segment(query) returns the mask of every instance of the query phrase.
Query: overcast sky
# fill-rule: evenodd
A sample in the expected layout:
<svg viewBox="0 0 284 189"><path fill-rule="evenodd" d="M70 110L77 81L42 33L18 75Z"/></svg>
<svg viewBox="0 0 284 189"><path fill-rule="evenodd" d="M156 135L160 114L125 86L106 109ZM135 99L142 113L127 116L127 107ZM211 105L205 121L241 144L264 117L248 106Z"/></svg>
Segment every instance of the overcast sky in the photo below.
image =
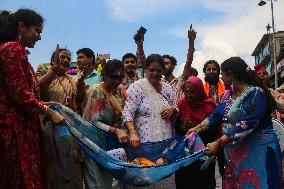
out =
<svg viewBox="0 0 284 189"><path fill-rule="evenodd" d="M249 65L253 66L254 60L250 55L261 38L266 32L266 25L271 22L271 17L270 0L265 6L261 7L257 5L260 0L103 0L74 0L70 1L64 0L0 0L0 9L15 11L19 8L30 8L35 10L41 14L45 19L44 28L41 41L31 50L30 61L35 68L39 63L48 62L53 51L57 43L62 47L66 47L72 51L72 60L76 60L76 52L79 48L86 47L92 48L95 53L110 53L112 58L120 59L125 53L130 52L135 53L136 47L133 38L133 34L141 25L148 29L145 38L144 46L146 55L153 53L168 54L175 56L178 60L178 64L175 70L176 76L181 74L186 57L188 41L187 38L187 30L191 23L196 30L197 34L193 67L197 68L202 79L203 76L202 71L203 63L210 59L214 59L221 62L232 56L240 56L246 60ZM276 31L284 30L284 0L279 0L274 3L275 17L275 25Z"/></svg>

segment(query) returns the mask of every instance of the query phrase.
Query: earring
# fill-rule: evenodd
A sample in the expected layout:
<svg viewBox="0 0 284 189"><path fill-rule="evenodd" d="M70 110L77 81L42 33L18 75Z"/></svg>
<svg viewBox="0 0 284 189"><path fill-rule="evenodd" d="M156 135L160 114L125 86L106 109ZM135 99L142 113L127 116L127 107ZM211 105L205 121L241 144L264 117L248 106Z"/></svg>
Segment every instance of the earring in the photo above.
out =
<svg viewBox="0 0 284 189"><path fill-rule="evenodd" d="M230 89L230 90L233 94L235 90L234 84L231 84Z"/></svg>
<svg viewBox="0 0 284 189"><path fill-rule="evenodd" d="M234 81L232 77L231 82L231 84L230 89L229 89L231 93L234 93L235 89L234 85Z"/></svg>
<svg viewBox="0 0 284 189"><path fill-rule="evenodd" d="M19 43L22 39L22 36L19 32L18 37L18 38Z"/></svg>

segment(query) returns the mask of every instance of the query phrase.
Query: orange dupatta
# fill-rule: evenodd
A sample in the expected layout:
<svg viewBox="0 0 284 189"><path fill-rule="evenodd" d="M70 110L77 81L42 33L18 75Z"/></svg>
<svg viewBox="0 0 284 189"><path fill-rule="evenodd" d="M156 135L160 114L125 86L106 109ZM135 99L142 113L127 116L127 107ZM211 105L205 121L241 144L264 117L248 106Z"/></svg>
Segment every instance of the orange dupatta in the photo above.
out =
<svg viewBox="0 0 284 189"><path fill-rule="evenodd" d="M225 87L222 81L220 79L218 82L218 98L221 99L221 97L224 91L225 91ZM209 87L210 89L208 82L205 82L204 85L204 89L207 95L209 95Z"/></svg>

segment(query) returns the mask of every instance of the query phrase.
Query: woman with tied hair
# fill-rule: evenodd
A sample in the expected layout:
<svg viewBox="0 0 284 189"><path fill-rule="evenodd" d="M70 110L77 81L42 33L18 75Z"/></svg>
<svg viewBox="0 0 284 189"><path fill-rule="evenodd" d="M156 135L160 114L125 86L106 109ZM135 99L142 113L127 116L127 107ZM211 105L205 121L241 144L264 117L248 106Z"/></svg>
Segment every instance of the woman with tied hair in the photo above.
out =
<svg viewBox="0 0 284 189"><path fill-rule="evenodd" d="M163 141L172 137L173 129L171 124L172 118L174 118L177 111L175 107L175 95L170 85L163 82L161 80L164 68L164 62L162 56L155 54L147 56L146 65L146 78L137 81L130 85L127 91L128 96L126 102L122 115L124 122L129 134L129 145L135 149L139 149L140 143ZM175 186L173 177L170 177L145 188L171 188ZM168 158L160 157L152 157L151 161L158 165L164 164L169 162Z"/></svg>
<svg viewBox="0 0 284 189"><path fill-rule="evenodd" d="M221 63L221 69L222 79L227 89L220 103L212 114L199 125L189 130L188 133L194 132L202 134L205 130L214 128L221 123L223 128L223 136L211 143L207 144L208 149L207 154L211 155L217 153L219 146L224 146L225 162L225 171L223 181L223 189L244 188L277 189L281 188L281 157L279 143L276 135L273 129L271 114L275 103L268 89L258 80L256 75L240 57L232 57Z"/></svg>
<svg viewBox="0 0 284 189"><path fill-rule="evenodd" d="M122 61L115 59L109 61L103 65L102 73L103 81L95 85L91 86L88 90L86 107L84 107L83 112L83 118L95 125L106 132L110 133L116 136L120 143L128 143L128 136L124 130L121 127L122 122L121 117L124 104L126 97L122 91L121 87L121 83L124 77L124 66ZM113 178L110 174L94 161L89 158L90 157L85 156L84 161L84 165L83 170L85 181L85 185L86 189L100 188L104 189L104 188L108 189L112 187L112 178ZM120 156L121 149L118 149L114 155Z"/></svg>
<svg viewBox="0 0 284 189"><path fill-rule="evenodd" d="M44 120L42 126L43 139L45 160L48 166L47 169L47 178L49 187L53 189L59 189L63 188L74 189L83 189L82 160L82 153L79 145L73 137L69 135L59 136L54 134L53 125ZM59 103L75 111L77 110L76 95L84 92L82 88L78 87L78 80L76 76L73 76L66 73L71 63L71 52L65 48L60 48L57 44L56 50L52 53L51 62L48 67L43 64L39 65L36 74L39 80L40 94L42 100L51 104Z"/></svg>
<svg viewBox="0 0 284 189"><path fill-rule="evenodd" d="M40 97L38 80L32 67L28 60L28 55L25 48L33 48L36 42L41 39L41 34L43 27L43 19L39 14L32 10L28 9L20 9L11 15L8 11L0 11L0 152L0 188L11 189L41 189L46 187L43 162L39 115L45 115L49 117L51 121L57 124L64 122L64 118L40 102Z"/></svg>
<svg viewBox="0 0 284 189"><path fill-rule="evenodd" d="M77 85L77 77L70 75L66 73L68 69L71 64L71 52L67 49L61 48L57 45L56 49L53 53L51 59L51 64L50 62L51 70L44 69L44 65L39 65L36 73L38 77L41 91L41 97L44 101L48 102L52 101L63 104L63 105L68 107L75 111L77 110L76 102L75 98L78 90Z"/></svg>
<svg viewBox="0 0 284 189"><path fill-rule="evenodd" d="M177 121L176 128L176 132L181 135L185 135L188 129L192 128L199 124L211 114L214 110L216 106L213 100L209 98L204 89L202 81L197 77L191 76L185 81L183 88L183 93L186 95L177 102L177 106L179 110L179 115ZM215 189L216 185L215 174L215 161L212 161L205 170L201 170L200 162L194 163L189 165L185 167L181 167L175 174L175 181L177 189L188 188L213 189ZM215 130L209 130L205 132L200 135L202 140L205 145L215 140L217 133L216 128Z"/></svg>

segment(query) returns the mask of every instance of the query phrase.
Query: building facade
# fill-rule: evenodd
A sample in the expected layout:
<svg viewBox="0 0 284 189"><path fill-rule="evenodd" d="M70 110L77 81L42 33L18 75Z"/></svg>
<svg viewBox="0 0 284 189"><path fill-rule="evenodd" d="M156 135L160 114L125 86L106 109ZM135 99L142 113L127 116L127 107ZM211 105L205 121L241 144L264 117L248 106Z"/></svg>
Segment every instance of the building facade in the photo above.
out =
<svg viewBox="0 0 284 189"><path fill-rule="evenodd" d="M267 71L271 77L270 78L270 87L274 87L274 63L273 42L273 38L272 34L264 34L251 55L254 56L255 60L255 65L257 64L261 64L265 66ZM275 32L276 48L277 75L278 81L278 86L279 86L284 83L284 35L284 31Z"/></svg>

